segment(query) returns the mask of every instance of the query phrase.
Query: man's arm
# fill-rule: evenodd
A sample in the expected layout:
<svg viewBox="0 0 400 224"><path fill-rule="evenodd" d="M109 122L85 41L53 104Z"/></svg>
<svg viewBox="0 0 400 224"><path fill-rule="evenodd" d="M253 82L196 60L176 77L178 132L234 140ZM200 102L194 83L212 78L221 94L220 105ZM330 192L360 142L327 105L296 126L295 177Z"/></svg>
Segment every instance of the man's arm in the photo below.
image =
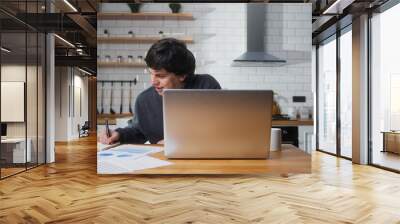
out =
<svg viewBox="0 0 400 224"><path fill-rule="evenodd" d="M135 103L134 110L134 116L131 124L127 125L129 126L124 128L119 128L115 130L119 135L119 139L121 143L125 143L142 144L146 142L148 140L144 134L141 127L140 122L140 116L143 116L143 112L140 110L142 99L141 95L139 95Z"/></svg>
<svg viewBox="0 0 400 224"><path fill-rule="evenodd" d="M138 117L136 114L133 119L132 125L128 127L123 128L119 128L115 130L119 135L119 139L121 143L127 143L142 144L146 142L147 140L143 133L142 132L139 124Z"/></svg>

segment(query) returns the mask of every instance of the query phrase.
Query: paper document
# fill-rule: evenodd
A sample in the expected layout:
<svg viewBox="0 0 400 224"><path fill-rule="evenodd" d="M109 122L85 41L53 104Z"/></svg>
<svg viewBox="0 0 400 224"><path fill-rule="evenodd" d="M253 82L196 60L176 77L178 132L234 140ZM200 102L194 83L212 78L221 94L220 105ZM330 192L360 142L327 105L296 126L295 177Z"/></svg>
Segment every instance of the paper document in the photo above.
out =
<svg viewBox="0 0 400 224"><path fill-rule="evenodd" d="M114 147L118 145L119 145L119 143L111 144L112 145L107 144L103 144L99 142L97 142L97 150L100 151L106 150Z"/></svg>
<svg viewBox="0 0 400 224"><path fill-rule="evenodd" d="M165 161L150 157L146 155L157 152L162 151L162 147L149 146L135 145L120 145L108 150L98 152L97 156L98 158L97 163L98 161L97 172L100 174L118 174L131 172L137 170L145 169L163 166L169 165L172 163Z"/></svg>
<svg viewBox="0 0 400 224"><path fill-rule="evenodd" d="M162 151L162 147L157 146L143 145L124 144L122 145L120 145L112 148L114 149L111 150L115 151L131 153L145 154L154 153Z"/></svg>
<svg viewBox="0 0 400 224"><path fill-rule="evenodd" d="M104 151L98 152L98 160L106 160L118 158L125 158L131 161L131 160L136 159L140 157L147 155L145 154L135 153L131 153L123 152L112 150L106 150L108 151Z"/></svg>
<svg viewBox="0 0 400 224"><path fill-rule="evenodd" d="M161 160L148 156L144 156L137 159L131 160L133 159L127 159L127 157L120 158L106 159L98 160L97 172L100 174L120 174L132 172L137 170L148 169L157 167L166 166L173 163Z"/></svg>

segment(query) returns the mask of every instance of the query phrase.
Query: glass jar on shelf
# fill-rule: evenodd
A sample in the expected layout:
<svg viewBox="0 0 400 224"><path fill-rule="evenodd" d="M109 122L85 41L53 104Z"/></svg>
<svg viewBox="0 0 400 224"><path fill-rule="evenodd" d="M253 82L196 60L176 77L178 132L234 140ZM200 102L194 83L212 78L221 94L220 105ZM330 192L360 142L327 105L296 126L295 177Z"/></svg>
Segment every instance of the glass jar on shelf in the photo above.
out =
<svg viewBox="0 0 400 224"><path fill-rule="evenodd" d="M133 56L132 55L128 55L128 63L132 63L133 61Z"/></svg>
<svg viewBox="0 0 400 224"><path fill-rule="evenodd" d="M143 57L144 56L141 55L137 56L137 63L143 63Z"/></svg>
<svg viewBox="0 0 400 224"><path fill-rule="evenodd" d="M111 36L110 35L109 31L106 29L104 29L104 35L107 37Z"/></svg>
<svg viewBox="0 0 400 224"><path fill-rule="evenodd" d="M308 108L308 119L313 119L313 108L314 107L310 106Z"/></svg>
<svg viewBox="0 0 400 224"><path fill-rule="evenodd" d="M111 60L111 56L110 55L106 55L105 58L105 62L110 62Z"/></svg>
<svg viewBox="0 0 400 224"><path fill-rule="evenodd" d="M165 38L165 35L163 31L161 29L158 33L160 37L161 38Z"/></svg>
<svg viewBox="0 0 400 224"><path fill-rule="evenodd" d="M123 57L122 56L118 56L117 58L117 62L120 63L124 62L123 61Z"/></svg>
<svg viewBox="0 0 400 224"><path fill-rule="evenodd" d="M309 119L309 108L305 106L304 106L300 108L299 111L299 115L300 119Z"/></svg>
<svg viewBox="0 0 400 224"><path fill-rule="evenodd" d="M291 106L287 108L287 113L290 119L293 120L297 119L298 112L296 107L292 106Z"/></svg>

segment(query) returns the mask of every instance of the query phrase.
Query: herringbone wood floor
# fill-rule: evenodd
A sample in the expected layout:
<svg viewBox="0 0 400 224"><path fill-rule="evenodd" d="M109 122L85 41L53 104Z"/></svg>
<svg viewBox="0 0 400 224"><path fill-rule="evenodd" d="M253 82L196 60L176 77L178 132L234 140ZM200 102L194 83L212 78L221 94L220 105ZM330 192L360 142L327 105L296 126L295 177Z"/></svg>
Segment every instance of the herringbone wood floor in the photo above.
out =
<svg viewBox="0 0 400 224"><path fill-rule="evenodd" d="M231 176L100 176L96 175L96 149L95 138L91 137L81 141L57 145L56 163L40 167L7 179L0 181L0 223L172 223L374 223L400 223L400 175L371 167L354 165L348 161L320 153L313 153L313 173L308 175L291 175L287 178L278 176L253 176L249 175Z"/></svg>

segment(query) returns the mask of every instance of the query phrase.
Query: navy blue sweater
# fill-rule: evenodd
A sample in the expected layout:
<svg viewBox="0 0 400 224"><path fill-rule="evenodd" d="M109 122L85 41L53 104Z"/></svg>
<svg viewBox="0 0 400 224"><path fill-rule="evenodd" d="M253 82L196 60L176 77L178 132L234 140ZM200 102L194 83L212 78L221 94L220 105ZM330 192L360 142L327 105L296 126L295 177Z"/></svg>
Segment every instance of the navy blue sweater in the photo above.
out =
<svg viewBox="0 0 400 224"><path fill-rule="evenodd" d="M162 97L156 91L153 86L140 93L136 100L134 111L134 118L131 125L128 127L116 129L120 136L120 143L131 143L142 144L148 141L152 144L155 144L159 141L164 139L163 128L163 110ZM185 80L184 89L221 89L219 82L209 75L195 75Z"/></svg>

